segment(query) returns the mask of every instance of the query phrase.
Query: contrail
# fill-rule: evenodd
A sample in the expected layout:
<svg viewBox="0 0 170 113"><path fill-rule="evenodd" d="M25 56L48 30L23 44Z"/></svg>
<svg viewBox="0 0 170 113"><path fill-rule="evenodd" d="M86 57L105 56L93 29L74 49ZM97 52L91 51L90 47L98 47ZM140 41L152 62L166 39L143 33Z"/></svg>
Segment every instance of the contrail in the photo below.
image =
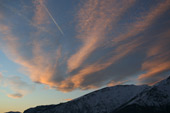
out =
<svg viewBox="0 0 170 113"><path fill-rule="evenodd" d="M4 4L2 6L7 8L16 14L24 19L29 23L31 23L29 24L35 27L33 22L21 13L17 10L16 9ZM52 35L54 35L54 33L50 32L49 31L38 26L36 26L37 28Z"/></svg>
<svg viewBox="0 0 170 113"><path fill-rule="evenodd" d="M42 5L45 9L50 17L53 21L54 23L62 34L63 36L64 34L62 30L58 24L53 17L46 6L44 5L46 4L42 4Z"/></svg>

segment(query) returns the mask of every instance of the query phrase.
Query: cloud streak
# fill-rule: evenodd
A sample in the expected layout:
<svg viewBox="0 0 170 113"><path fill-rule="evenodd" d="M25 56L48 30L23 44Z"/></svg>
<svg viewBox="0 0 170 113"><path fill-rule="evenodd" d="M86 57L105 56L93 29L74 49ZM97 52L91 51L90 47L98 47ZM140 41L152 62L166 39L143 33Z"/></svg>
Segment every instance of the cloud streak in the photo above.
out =
<svg viewBox="0 0 170 113"><path fill-rule="evenodd" d="M45 24L43 23L47 22L47 17L45 11L45 10L42 6L43 3L44 5L44 0L36 0L32 3L34 3L36 9L35 10L35 16L33 17L34 23L34 24L38 25Z"/></svg>
<svg viewBox="0 0 170 113"><path fill-rule="evenodd" d="M81 65L88 57L93 51L100 46L102 42L106 37L107 30L110 30L106 28L108 28L110 24L116 24L117 21L119 21L120 17L134 2L134 0L125 1L119 2L115 0L109 0L106 2L99 1L95 0L89 0L79 12L78 15L79 23L79 27L80 35L78 35L78 39L79 38L82 40L83 44L80 48L76 53L72 55L68 61L68 68L69 72L70 72L77 68L81 66ZM124 3L125 4L123 8L121 7ZM109 6L109 10L108 8Z"/></svg>
<svg viewBox="0 0 170 113"><path fill-rule="evenodd" d="M16 94L8 94L8 97L16 99L18 98L22 98L23 96L23 95L19 93L14 93Z"/></svg>
<svg viewBox="0 0 170 113"><path fill-rule="evenodd" d="M46 7L43 0L37 0L32 3L35 5L35 9L33 9L34 15L31 16L31 26L20 25L20 27L29 27L31 29L26 35L22 36L18 35L14 32L18 27L10 23L6 24L2 23L0 25L0 31L2 35L1 42L1 48L5 54L15 62L21 65L25 73L29 75L32 81L39 83L48 85L52 88L66 92L78 89L84 90L88 89L92 89L107 85L111 86L124 83L129 82L130 78L137 78L135 82L138 83L145 83L152 84L167 76L170 70L170 61L169 56L170 52L169 43L170 43L169 36L169 26L170 22L165 15L169 14L170 4L169 0L160 1L153 4L151 4L143 9L142 3L147 3L147 1L125 0L108 0L104 1L94 0L89 0L85 1L80 5L79 10L75 12L76 14L75 37L68 37L68 40L57 38L49 33L48 31L52 32L53 27L50 26L49 19L53 21L63 35L64 34L60 27ZM15 93L7 96L16 98L21 96L25 93L15 90ZM1 17L0 20L5 19Z"/></svg>
<svg viewBox="0 0 170 113"><path fill-rule="evenodd" d="M1 86L9 88L13 93L12 94L10 93L9 95L9 92L5 91L6 94L7 92L7 96L11 98L18 99L16 98L21 98L29 93L32 93L30 92L34 91L35 87L33 84L29 84L24 81L18 76L14 76L6 77L1 75Z"/></svg>
<svg viewBox="0 0 170 113"><path fill-rule="evenodd" d="M131 37L133 37L142 32L146 30L157 18L167 10L168 10L170 5L170 1L168 0L166 0L156 6L154 6L154 7L150 9L151 10L147 12L145 16L145 14L139 18L138 19L137 21L129 25L127 33L121 35L117 37L112 40L114 44L115 43L118 43L127 39Z"/></svg>
<svg viewBox="0 0 170 113"><path fill-rule="evenodd" d="M140 75L138 79L140 81L145 81L145 80L153 78L155 76L157 76L158 79L160 77L157 75L161 74L165 76L166 74L170 69L170 60L169 56L170 52L169 50L169 46L168 46L170 41L169 38L169 34L170 36L169 30L168 30L164 32L156 37L155 37L157 40L155 42L147 52L147 59L143 62L142 66L142 70L146 71L146 73ZM162 37L161 39L157 37Z"/></svg>

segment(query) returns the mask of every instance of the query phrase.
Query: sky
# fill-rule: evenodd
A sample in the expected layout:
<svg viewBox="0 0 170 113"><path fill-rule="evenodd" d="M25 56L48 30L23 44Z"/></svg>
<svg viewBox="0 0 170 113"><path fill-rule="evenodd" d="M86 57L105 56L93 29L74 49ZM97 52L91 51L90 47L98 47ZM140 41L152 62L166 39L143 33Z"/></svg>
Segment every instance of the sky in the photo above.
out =
<svg viewBox="0 0 170 113"><path fill-rule="evenodd" d="M34 107L38 105L56 104L68 101L98 89L109 86L114 86L120 84L133 84L140 85L145 84L152 85L156 83L170 75L170 0L0 0L0 100L0 112L15 111L22 111L30 107Z"/></svg>

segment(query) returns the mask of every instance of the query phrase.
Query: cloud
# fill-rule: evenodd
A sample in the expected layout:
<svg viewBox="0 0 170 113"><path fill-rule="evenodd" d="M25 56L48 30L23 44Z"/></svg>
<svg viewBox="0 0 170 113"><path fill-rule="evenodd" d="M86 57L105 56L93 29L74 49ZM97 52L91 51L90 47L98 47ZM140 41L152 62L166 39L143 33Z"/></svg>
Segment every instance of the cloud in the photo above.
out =
<svg viewBox="0 0 170 113"><path fill-rule="evenodd" d="M105 69L110 66L117 61L121 59L131 52L137 47L141 44L137 41L134 41L120 46L116 49L114 54L117 54L113 56L106 60L104 58L104 64L103 62L102 64L103 60L97 62L86 67L81 70L76 74L70 77L69 77L64 81L62 81L62 83L58 88L63 91L71 90L79 88L82 89L92 89L97 88L97 85L94 85L94 83L100 83L98 84L99 86L103 83L100 81L96 81L96 80L92 81L93 80L92 78L96 72L100 72L100 71ZM106 77L102 77L106 80L109 79ZM103 75L101 76L105 76L107 75ZM98 76L97 74L96 79L97 79L97 75ZM86 85L83 84L86 83ZM90 81L89 83L87 82ZM124 49L125 48L127 49Z"/></svg>
<svg viewBox="0 0 170 113"><path fill-rule="evenodd" d="M154 21L162 14L167 10L168 10L170 5L170 1L168 0L166 0L160 3L156 6L152 7L147 13L143 15L139 18L138 19L137 21L129 25L127 32L127 33L121 35L117 37L112 40L114 42L112 42L113 44L116 43L123 41L125 41L127 39L131 38L144 31L149 27L150 27L151 23L152 25Z"/></svg>
<svg viewBox="0 0 170 113"><path fill-rule="evenodd" d="M156 7L152 8L151 9L146 16L141 16L141 19L138 19L141 21L136 21L136 22L132 24L132 27L128 32L113 39L113 44L118 43L119 43L119 45L117 45L115 50L113 51L114 55L108 60L105 60L105 63L99 63L93 64L79 71L80 72L72 77L71 76L71 81L74 85L74 87L78 88L82 88L87 87L88 90L88 85L86 86L82 86L83 82L87 82L86 78L89 79L95 75L90 75L92 74L105 69L124 57L128 54L135 51L136 48L141 45L143 39L139 38L138 38L136 42L132 43L127 41L125 42L125 39L128 40L140 33L145 30L152 24L154 20L158 17L169 8L169 1L165 1L157 5ZM158 70L155 72L163 72L169 67L169 63L168 62L164 64L162 64L163 68L158 67L154 70ZM73 65L77 64L76 63L75 60L70 59L73 61ZM95 85L90 86L90 83L89 85L90 87L95 88ZM120 43L120 41L124 41L125 43L121 44ZM85 54L84 51L81 51L81 52L86 55L86 51ZM77 55L75 58L79 58ZM89 52L91 50L90 48ZM67 84L66 87L68 87ZM100 29L99 32L100 34ZM152 73L155 74L157 73ZM157 69L159 68L159 70ZM94 80L93 82L95 82ZM69 82L68 84L70 84ZM130 26L131 28L131 25ZM96 78L97 80L97 77Z"/></svg>
<svg viewBox="0 0 170 113"><path fill-rule="evenodd" d="M156 2L144 8L140 4L148 2L129 0L106 0L108 1L90 0L84 1L79 9L75 18L76 22L76 37L59 38L55 35L53 35L53 28L48 21L49 18L46 11L43 9L42 4L44 4L44 0L34 0L35 9L33 9L34 14L31 18L34 25L30 25L20 24L19 26L9 22L8 24L4 23L0 23L0 31L2 35L0 42L1 50L13 61L21 65L22 69L34 82L48 85L49 87L66 92L78 89L84 90L88 89L92 89L107 85L112 86L110 85L122 84L132 78L138 78L135 82L152 84L167 76L170 70L169 43L170 43L169 36L169 26L170 22L166 15L169 11L170 1L168 0ZM14 81L10 81L9 78L4 79L10 84L6 84L15 92L13 94L9 94L10 97L21 97L31 91L30 84L23 82L21 78L17 78L13 77ZM16 31L20 32L20 27L32 29L33 30L26 30L23 35L17 34ZM22 89L18 89L20 84L24 84ZM24 86L27 91L23 93Z"/></svg>
<svg viewBox="0 0 170 113"><path fill-rule="evenodd" d="M162 55L159 55L153 59L149 60L147 60L143 63L142 67L144 71L145 69L146 73L145 74L141 74L138 79L141 80L147 79L152 77L156 75L158 75L167 71L170 70L170 60L168 57L167 59L167 54L170 54L170 53L167 53L166 56Z"/></svg>
<svg viewBox="0 0 170 113"><path fill-rule="evenodd" d="M145 81L145 80L153 78L153 77L161 74L162 76L163 77L159 79L165 78L163 76L163 75L170 70L170 60L169 55L170 53L169 48L170 50L169 45L170 39L169 41L169 36L170 34L168 29L167 31L165 31L161 34L154 38L156 39L154 44L152 45L151 45L150 49L148 49L147 53L147 57L145 61L143 62L142 66L142 70L146 71L145 72L145 73L140 75L138 78L139 81Z"/></svg>
<svg viewBox="0 0 170 113"><path fill-rule="evenodd" d="M61 49L62 48L58 47L57 51L56 48L52 51L51 49L49 53L45 51L44 50L43 48L49 45L51 46L54 41L52 39L48 44L48 40L46 39L40 41L38 40L42 38L41 37L32 40L32 38L30 38L31 43L32 47L30 49L30 44L26 42L26 44L24 43L20 43L21 39L20 37L16 37L11 29L11 26L3 24L0 24L0 32L5 36L2 36L1 40L1 48L6 55L15 62L23 66L23 70L28 74L29 74L33 81L42 83L50 85L48 84L51 82L49 82L52 77L57 70L58 66L57 63L61 53ZM38 35L36 36L38 37L40 33L45 32L40 29L39 30L37 34L37 32L32 34L34 36ZM56 44L55 42L53 45ZM29 53L30 51L30 55Z"/></svg>
<svg viewBox="0 0 170 113"><path fill-rule="evenodd" d="M33 20L38 28L38 30L37 32L32 33L30 34L34 36L33 37L37 36L37 38L28 37L30 38L28 38L30 42L22 43L19 42L22 40L20 37L15 36L12 30L10 25L0 24L0 32L5 35L1 38L2 40L1 45L3 45L2 48L3 52L11 59L15 62L19 64L24 67L22 69L28 74L29 74L33 81L37 82L41 82L46 84L50 83L48 82L49 80L57 69L55 69L59 66L57 64L58 60L57 60L60 56L60 46L56 51L56 47L52 52L52 49L50 53L46 53L48 52L44 51L44 47L51 45L50 46L57 44L53 41L55 40L48 41L47 39L49 38L42 40L40 34L42 33L44 34L48 32L43 32L47 30L41 29L39 29L43 27L38 27L38 25L38 24L42 23L43 25L43 21L46 22L45 20L34 19L37 17L38 18L41 14L38 13L45 13L39 8L43 8L41 7L41 3L44 3L40 0L35 2L37 8L35 11L35 18L33 18ZM49 55L52 53L53 53L53 55Z"/></svg>
<svg viewBox="0 0 170 113"><path fill-rule="evenodd" d="M8 94L8 97L16 99L14 98L18 99L16 98L22 98L23 96L23 95L19 93L14 93L16 94Z"/></svg>
<svg viewBox="0 0 170 113"><path fill-rule="evenodd" d="M3 15L2 14L0 14L0 19L3 19ZM0 12L1 13L1 12Z"/></svg>
<svg viewBox="0 0 170 113"><path fill-rule="evenodd" d="M106 37L107 30L110 30L106 28L111 26L108 25L112 24L114 25L118 20L119 22L120 17L134 2L134 0L124 1L126 0L119 2L116 0L108 0L107 2L94 0L89 0L79 12L78 15L79 23L78 28L80 33L79 34L77 37L82 40L83 43L79 50L69 58L68 63L68 68L69 72L70 72L81 66L81 65L95 49L99 47L102 42ZM124 5L123 6L123 7L120 6Z"/></svg>
<svg viewBox="0 0 170 113"><path fill-rule="evenodd" d="M43 23L47 22L47 18L48 20L46 13L46 12L43 6L44 2L44 0L37 0L33 1L34 4L36 9L35 10L35 16L33 18L34 23L38 25L45 24Z"/></svg>
<svg viewBox="0 0 170 113"><path fill-rule="evenodd" d="M8 88L13 92L15 93L9 94L10 93L6 91L5 93L7 93L7 96L11 98L20 98L28 94L29 93L31 93L35 88L36 87L32 84L29 84L21 79L19 76L14 76L6 77L1 75L1 87L6 87Z"/></svg>
<svg viewBox="0 0 170 113"><path fill-rule="evenodd" d="M10 32L10 28L8 26L1 24L0 23L1 29L0 27L0 32L2 32L4 34L8 34Z"/></svg>
<svg viewBox="0 0 170 113"><path fill-rule="evenodd" d="M125 82L119 82L121 81L116 82L114 81L110 81L112 82L108 83L108 86L114 86L123 84Z"/></svg>
<svg viewBox="0 0 170 113"><path fill-rule="evenodd" d="M2 77L3 79L2 73L0 73L0 84L2 81Z"/></svg>
<svg viewBox="0 0 170 113"><path fill-rule="evenodd" d="M68 98L70 99L64 99L64 101L70 101L74 99L72 99Z"/></svg>

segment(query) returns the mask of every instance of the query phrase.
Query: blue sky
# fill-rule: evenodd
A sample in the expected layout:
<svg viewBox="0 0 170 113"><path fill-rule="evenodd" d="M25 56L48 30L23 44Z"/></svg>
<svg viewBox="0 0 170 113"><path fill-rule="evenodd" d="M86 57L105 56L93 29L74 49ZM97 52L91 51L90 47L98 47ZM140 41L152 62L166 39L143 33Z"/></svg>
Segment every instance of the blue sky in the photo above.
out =
<svg viewBox="0 0 170 113"><path fill-rule="evenodd" d="M4 112L12 110L22 111L32 106L51 104L55 104L73 99L100 88L108 86L113 86L119 84L146 84L151 85L167 77L170 73L170 49L169 45L170 41L170 15L170 0L102 0L30 0L1 0L0 3L0 95L1 101L0 112Z"/></svg>

